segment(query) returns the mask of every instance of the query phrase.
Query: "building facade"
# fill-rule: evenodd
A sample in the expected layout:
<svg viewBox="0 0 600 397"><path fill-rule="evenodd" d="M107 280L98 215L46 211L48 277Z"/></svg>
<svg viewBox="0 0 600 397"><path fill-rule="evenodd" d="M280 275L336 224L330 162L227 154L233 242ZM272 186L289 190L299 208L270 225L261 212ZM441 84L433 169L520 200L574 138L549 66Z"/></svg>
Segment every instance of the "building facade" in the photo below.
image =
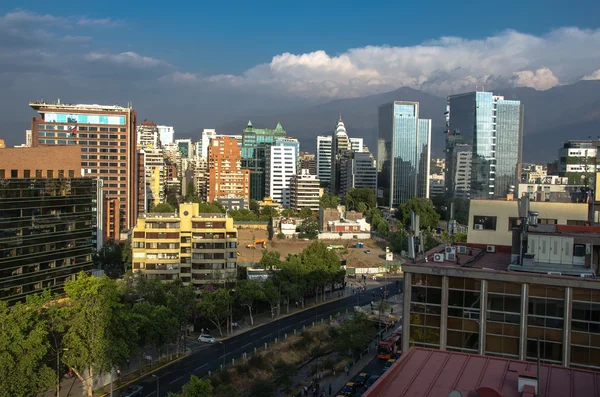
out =
<svg viewBox="0 0 600 397"><path fill-rule="evenodd" d="M316 141L316 167L317 175L320 181L325 184L329 185L331 178L332 146L332 136L317 136Z"/></svg>
<svg viewBox="0 0 600 397"><path fill-rule="evenodd" d="M344 196L349 193L352 188L367 188L376 191L377 187L377 172L376 161L373 155L368 152L354 152L348 151L341 155L339 160L340 170L339 196Z"/></svg>
<svg viewBox="0 0 600 397"><path fill-rule="evenodd" d="M505 196L520 179L522 156L523 124L523 107L519 101L507 100L490 92L472 92L448 96L446 115L448 131L462 135L463 143L470 145L472 149L470 198L496 198ZM453 178L455 173L450 173L448 177Z"/></svg>
<svg viewBox="0 0 600 397"><path fill-rule="evenodd" d="M379 122L377 166L382 168L378 176L378 199L381 205L394 207L404 203L413 197L429 198L429 182L431 127L431 120L419 118L419 102L396 101L379 107Z"/></svg>
<svg viewBox="0 0 600 397"><path fill-rule="evenodd" d="M312 211L318 211L320 202L320 181L318 177L312 174L306 169L302 169L299 173L291 178L290 185L290 208L296 211L300 211L306 207Z"/></svg>
<svg viewBox="0 0 600 397"><path fill-rule="evenodd" d="M145 120L137 127L137 143L138 147L143 148L160 148L161 144L160 136L159 131L155 123L151 121Z"/></svg>
<svg viewBox="0 0 600 397"><path fill-rule="evenodd" d="M300 154L299 163L299 169L307 169L313 175L317 175L316 159L316 155L305 152L301 152Z"/></svg>
<svg viewBox="0 0 600 397"><path fill-rule="evenodd" d="M208 151L208 185L207 200L211 202L218 198L245 198L249 204L250 199L249 170L241 169L241 161L240 150L237 140L227 137L212 139Z"/></svg>
<svg viewBox="0 0 600 397"><path fill-rule="evenodd" d="M183 139L177 139L176 138L175 143L182 158L183 159L192 159L194 156L194 146L191 139L189 138L185 138Z"/></svg>
<svg viewBox="0 0 600 397"><path fill-rule="evenodd" d="M255 128L249 120L247 126L243 129L241 150L242 162L242 168L250 171L250 199L258 201L265 197L265 168L266 154L268 147L274 143L276 138L281 138L286 136L286 132L279 122L274 129L267 129Z"/></svg>
<svg viewBox="0 0 600 397"><path fill-rule="evenodd" d="M558 175L569 179L569 184L584 184L589 181L596 171L597 161L597 148L600 143L600 141L586 140L571 140L565 142L563 146L558 152L559 159L558 164Z"/></svg>
<svg viewBox="0 0 600 397"><path fill-rule="evenodd" d="M350 142L351 150L355 152L361 152L365 149L364 143L364 139L362 138L351 138L353 137L349 138Z"/></svg>
<svg viewBox="0 0 600 397"><path fill-rule="evenodd" d="M265 169L265 194L274 201L280 203L283 208L290 208L290 182L292 178L297 172L298 148L299 150L298 140L289 138L278 138L267 150Z"/></svg>
<svg viewBox="0 0 600 397"><path fill-rule="evenodd" d="M331 158L331 176L329 190L336 194L340 194L341 184L341 174L340 176L342 158L345 156L349 156L352 151L352 145L346 131L345 125L340 117L332 135Z"/></svg>
<svg viewBox="0 0 600 397"><path fill-rule="evenodd" d="M120 240L122 230L127 230L135 226L138 204L137 170L138 162L136 151L136 128L137 116L135 110L129 107L54 103L34 102L29 105L40 113L40 117L35 117L32 121L32 131L33 147L56 146L76 146L80 151L80 169L85 170L85 177L100 178L103 182L105 197L105 218L104 239Z"/></svg>
<svg viewBox="0 0 600 397"><path fill-rule="evenodd" d="M157 127L161 144L161 145L172 144L174 141L174 126L158 125Z"/></svg>
<svg viewBox="0 0 600 397"><path fill-rule="evenodd" d="M134 273L140 273L149 279L156 279L162 281L182 280L185 285L193 285L199 290L208 285L228 287L234 284L237 276L237 253L238 239L237 230L233 225L233 219L221 214L201 214L197 203L180 204L178 213L167 214L153 213L141 215L133 231L132 242L132 265Z"/></svg>

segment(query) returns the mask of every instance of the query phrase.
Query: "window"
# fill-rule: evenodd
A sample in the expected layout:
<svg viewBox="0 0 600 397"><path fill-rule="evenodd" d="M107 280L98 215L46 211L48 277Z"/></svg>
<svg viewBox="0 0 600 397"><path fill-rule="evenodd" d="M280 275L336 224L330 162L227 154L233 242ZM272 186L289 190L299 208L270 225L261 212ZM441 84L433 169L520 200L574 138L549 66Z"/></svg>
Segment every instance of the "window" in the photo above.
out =
<svg viewBox="0 0 600 397"><path fill-rule="evenodd" d="M557 223L557 219L553 219L539 218L538 221L539 224L549 224L556 225Z"/></svg>
<svg viewBox="0 0 600 397"><path fill-rule="evenodd" d="M73 170L69 170L68 173L69 178L74 178L75 176L75 171Z"/></svg>
<svg viewBox="0 0 600 397"><path fill-rule="evenodd" d="M64 178L64 170L58 170L58 177L60 178Z"/></svg>
<svg viewBox="0 0 600 397"><path fill-rule="evenodd" d="M48 178L52 178L54 177L53 170L47 170L46 173L46 177Z"/></svg>
<svg viewBox="0 0 600 397"><path fill-rule="evenodd" d="M567 220L567 225L581 226L585 226L586 225L586 221L580 220Z"/></svg>
<svg viewBox="0 0 600 397"><path fill-rule="evenodd" d="M5 171L4 169L0 169L0 179L5 178Z"/></svg>
<svg viewBox="0 0 600 397"><path fill-rule="evenodd" d="M36 178L42 178L42 170L36 170Z"/></svg>
<svg viewBox="0 0 600 397"><path fill-rule="evenodd" d="M11 170L11 178L18 178L18 170Z"/></svg>
<svg viewBox="0 0 600 397"><path fill-rule="evenodd" d="M521 225L521 219L517 217L509 217L508 231L512 231L513 228L519 228Z"/></svg>
<svg viewBox="0 0 600 397"><path fill-rule="evenodd" d="M496 230L497 217L493 216L481 216L475 215L474 218L473 225L473 229L476 230Z"/></svg>

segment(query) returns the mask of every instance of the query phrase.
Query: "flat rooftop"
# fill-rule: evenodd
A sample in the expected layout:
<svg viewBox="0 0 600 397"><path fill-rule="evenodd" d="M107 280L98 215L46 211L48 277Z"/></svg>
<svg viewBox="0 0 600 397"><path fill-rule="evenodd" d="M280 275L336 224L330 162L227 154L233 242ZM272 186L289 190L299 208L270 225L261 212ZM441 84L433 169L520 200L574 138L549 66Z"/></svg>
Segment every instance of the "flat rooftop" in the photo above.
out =
<svg viewBox="0 0 600 397"><path fill-rule="evenodd" d="M29 106L38 111L42 110L51 109L59 109L88 110L93 110L97 111L101 110L110 111L125 111L133 108L130 107L124 107L117 105L110 105L88 104L81 104L61 103L59 99L58 101L54 102L38 101L33 101L29 103Z"/></svg>
<svg viewBox="0 0 600 397"><path fill-rule="evenodd" d="M511 261L511 254L502 252L490 253L480 248L470 247L465 245L467 253L458 253L458 248L456 251L455 260L446 260L446 256L444 255L444 260L440 262L434 261L434 254L444 254L446 248L447 247L437 247L426 253L427 257L427 262L422 258L417 264L436 267L474 268L479 269L499 271L507 271ZM462 246L459 242L454 247Z"/></svg>
<svg viewBox="0 0 600 397"><path fill-rule="evenodd" d="M518 391L519 372L537 377L537 367L536 363L508 359L413 347L405 354L362 396L365 397L447 397L451 391L456 390L464 397L522 397L531 395ZM538 396L549 397L600 397L600 373L550 365L542 364L540 368Z"/></svg>

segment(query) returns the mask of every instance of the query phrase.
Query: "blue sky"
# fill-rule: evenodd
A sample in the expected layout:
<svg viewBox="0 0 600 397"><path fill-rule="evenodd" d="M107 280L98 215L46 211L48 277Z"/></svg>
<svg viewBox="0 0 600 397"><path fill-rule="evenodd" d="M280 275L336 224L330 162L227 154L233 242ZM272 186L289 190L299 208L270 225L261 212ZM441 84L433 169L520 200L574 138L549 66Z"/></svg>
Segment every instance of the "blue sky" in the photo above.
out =
<svg viewBox="0 0 600 397"><path fill-rule="evenodd" d="M563 1L439 2L346 2L304 1L291 4L280 1L237 1L168 3L156 1L26 1L3 0L0 4L0 109L5 110L0 126L9 144L19 144L33 112L27 105L30 100L59 98L72 103L134 104L141 117L176 126L178 131L191 131L257 115L279 114L341 98L350 98L391 91L406 86L442 97L448 94L473 90L477 86L498 88L520 86L543 90L585 79L600 80L600 1Z"/></svg>

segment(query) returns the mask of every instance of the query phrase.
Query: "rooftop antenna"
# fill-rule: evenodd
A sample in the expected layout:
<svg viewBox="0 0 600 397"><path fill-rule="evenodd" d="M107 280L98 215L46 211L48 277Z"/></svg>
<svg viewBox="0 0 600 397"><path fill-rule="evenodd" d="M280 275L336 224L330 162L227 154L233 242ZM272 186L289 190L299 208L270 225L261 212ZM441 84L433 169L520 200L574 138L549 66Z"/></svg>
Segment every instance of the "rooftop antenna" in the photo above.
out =
<svg viewBox="0 0 600 397"><path fill-rule="evenodd" d="M340 109L340 114L339 121L342 121L342 112Z"/></svg>

